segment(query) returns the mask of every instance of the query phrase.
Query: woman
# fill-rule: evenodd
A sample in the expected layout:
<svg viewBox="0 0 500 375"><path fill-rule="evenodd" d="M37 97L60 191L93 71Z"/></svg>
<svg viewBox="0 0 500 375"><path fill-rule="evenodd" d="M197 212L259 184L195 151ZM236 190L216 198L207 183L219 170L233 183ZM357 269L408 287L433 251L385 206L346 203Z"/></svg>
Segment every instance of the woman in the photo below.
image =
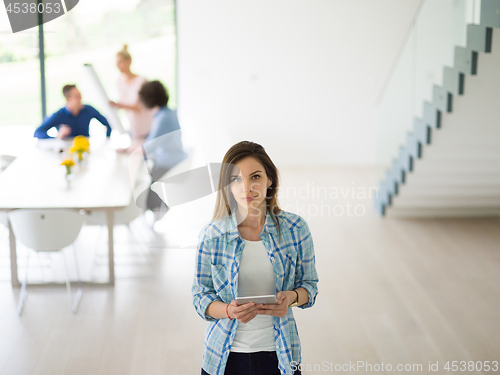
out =
<svg viewBox="0 0 500 375"><path fill-rule="evenodd" d="M161 178L167 171L184 159L187 155L183 148L181 132L176 112L168 107L169 95L167 90L160 81L155 80L143 84L139 91L139 98L142 104L147 108L152 110L154 115L150 133L142 145L146 158L154 160L154 165L151 171L152 183ZM147 208L155 211L156 216L155 219L159 220L166 212L167 207L154 191L149 190L147 201Z"/></svg>
<svg viewBox="0 0 500 375"><path fill-rule="evenodd" d="M318 277L315 267L315 258L312 238L307 224L301 216L280 209L277 198L279 183L278 170L261 145L246 140L233 145L225 155L220 173L219 186L213 219L200 232L194 281L192 289L194 306L201 317L210 322L205 332L202 374L218 375L227 374L280 374L293 375L300 374L299 370L293 371L301 361L300 341L291 306L297 305L301 308L308 308L314 305L317 292ZM248 303L240 305L235 302L236 297L276 294L278 305Z"/></svg>
<svg viewBox="0 0 500 375"><path fill-rule="evenodd" d="M124 45L122 49L116 55L116 65L121 73L118 79L119 100L118 104L110 100L110 105L117 108L126 110L127 115L130 125L130 133L132 140L132 148L135 148L145 140L149 133L153 116L152 110L147 108L140 102L138 94L141 87L146 82L145 78L131 72L130 67L132 62L131 55L129 54L127 45Z"/></svg>

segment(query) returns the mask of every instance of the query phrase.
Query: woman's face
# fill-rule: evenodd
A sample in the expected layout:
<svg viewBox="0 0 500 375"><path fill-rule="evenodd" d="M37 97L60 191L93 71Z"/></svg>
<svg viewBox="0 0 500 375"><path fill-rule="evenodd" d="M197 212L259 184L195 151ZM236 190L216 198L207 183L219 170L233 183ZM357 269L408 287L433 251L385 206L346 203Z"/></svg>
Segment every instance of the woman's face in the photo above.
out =
<svg viewBox="0 0 500 375"><path fill-rule="evenodd" d="M254 212L260 209L265 213L265 203L267 188L272 185L272 180L268 177L262 164L253 157L248 157L236 163L231 172L230 177L230 190L239 207ZM263 212L256 212L259 214Z"/></svg>
<svg viewBox="0 0 500 375"><path fill-rule="evenodd" d="M130 69L131 61L132 60L128 60L124 59L119 55L117 55L116 58L116 65L120 72L123 73L129 70Z"/></svg>

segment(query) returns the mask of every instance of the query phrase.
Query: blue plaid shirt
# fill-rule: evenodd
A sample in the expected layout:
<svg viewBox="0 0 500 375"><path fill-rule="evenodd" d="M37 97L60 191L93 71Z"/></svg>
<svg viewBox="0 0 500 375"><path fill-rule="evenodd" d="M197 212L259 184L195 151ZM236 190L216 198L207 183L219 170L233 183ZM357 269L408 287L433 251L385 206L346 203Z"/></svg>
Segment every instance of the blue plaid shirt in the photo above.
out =
<svg viewBox="0 0 500 375"><path fill-rule="evenodd" d="M210 323L205 330L202 368L211 375L223 375L239 320L215 319L205 314L207 308L214 300L229 303L238 296L238 273L244 242L239 233L235 215L224 218L213 220L202 229L199 235L195 274L192 288L193 304L198 314ZM313 242L308 226L304 219L297 214L282 211L276 215L281 229L281 240L278 239L278 229L268 212L264 226L260 235L274 269L276 284L276 292L292 290L301 287L307 290L309 297L309 302L299 308L307 308L313 306L318 292L317 284L319 280L316 270ZM288 375L294 374L290 362L301 363L301 346L292 308L289 308L286 316L282 318L274 317L275 344L281 373Z"/></svg>

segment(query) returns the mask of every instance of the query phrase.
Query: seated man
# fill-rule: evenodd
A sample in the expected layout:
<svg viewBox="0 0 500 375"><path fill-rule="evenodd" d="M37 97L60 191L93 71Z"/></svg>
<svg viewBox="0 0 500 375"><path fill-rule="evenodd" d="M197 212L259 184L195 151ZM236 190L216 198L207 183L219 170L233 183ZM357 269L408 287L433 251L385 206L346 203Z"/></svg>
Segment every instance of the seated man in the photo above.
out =
<svg viewBox="0 0 500 375"><path fill-rule="evenodd" d="M109 137L111 132L111 128L106 118L90 105L83 105L81 101L81 96L80 92L75 85L65 85L63 88L63 94L66 99L66 106L62 108L49 117L45 119L40 127L34 132L34 137L41 138L52 138L46 133L50 128L55 127L58 131L57 138L63 139L69 137L74 137L80 135L89 137L89 124L91 119L95 118L100 122L107 127L107 137Z"/></svg>

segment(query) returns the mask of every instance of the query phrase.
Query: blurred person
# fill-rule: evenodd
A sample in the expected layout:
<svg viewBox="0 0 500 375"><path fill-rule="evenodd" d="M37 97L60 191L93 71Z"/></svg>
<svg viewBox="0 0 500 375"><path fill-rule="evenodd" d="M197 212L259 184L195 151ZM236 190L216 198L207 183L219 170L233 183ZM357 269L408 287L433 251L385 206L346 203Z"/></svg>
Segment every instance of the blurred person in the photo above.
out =
<svg viewBox="0 0 500 375"><path fill-rule="evenodd" d="M149 133L153 116L153 111L145 107L139 99L138 93L143 84L146 82L146 78L133 73L130 68L132 59L126 43L121 50L116 55L116 65L121 73L118 79L117 83L119 94L119 102L110 101L111 106L121 109L125 109L130 126L129 132L132 139L132 143L131 147L134 148L140 145L145 140Z"/></svg>
<svg viewBox="0 0 500 375"><path fill-rule="evenodd" d="M301 216L281 209L278 202L279 171L262 146L254 142L242 141L232 146L223 157L213 218L199 233L192 292L192 302L199 316L209 322L205 332L201 375L234 375L238 374L259 375L300 375L301 345L293 311L294 306L304 309L312 307L315 303L319 281L316 269L313 240L307 223ZM277 304L248 303L238 304L236 297L260 296L269 294L276 295Z"/></svg>
<svg viewBox="0 0 500 375"><path fill-rule="evenodd" d="M83 105L82 100L81 93L74 84L69 84L64 86L62 91L66 101L66 106L62 108L43 121L42 125L37 128L33 136L40 139L51 138L47 133L48 130L54 127L58 130L57 138L63 139L77 136L79 135L89 137L89 126L91 119L95 118L107 128L106 136L109 137L112 130L106 118L90 105Z"/></svg>
<svg viewBox="0 0 500 375"><path fill-rule="evenodd" d="M153 166L151 170L151 183L158 181L167 171L184 159L187 155L183 148L180 127L176 113L167 106L169 99L168 91L161 82L156 80L144 83L138 93L140 100L146 108L152 109L154 114L150 132L142 146L147 159L153 160ZM155 192L150 189L148 191L147 208L154 211L156 215L156 220L160 219L166 212L167 208L165 204L158 196ZM132 152L133 148L129 148L121 151Z"/></svg>

